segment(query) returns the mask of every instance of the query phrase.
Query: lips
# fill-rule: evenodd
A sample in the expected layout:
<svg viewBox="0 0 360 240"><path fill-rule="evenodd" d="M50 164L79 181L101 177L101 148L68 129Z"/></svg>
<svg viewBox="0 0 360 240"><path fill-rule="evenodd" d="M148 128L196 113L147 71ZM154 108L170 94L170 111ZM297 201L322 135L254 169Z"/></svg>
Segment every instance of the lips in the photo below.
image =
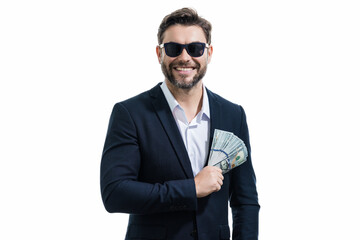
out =
<svg viewBox="0 0 360 240"><path fill-rule="evenodd" d="M185 76L189 76L195 73L196 68L194 67L177 67L173 68L175 73L176 73L183 77Z"/></svg>
<svg viewBox="0 0 360 240"><path fill-rule="evenodd" d="M182 75L186 75L193 74L196 70L200 69L200 64L196 62L195 62L175 61L171 63L170 62L169 68L173 70L175 72Z"/></svg>
<svg viewBox="0 0 360 240"><path fill-rule="evenodd" d="M173 66L169 66L172 68L177 71L191 71L196 69L200 67L201 66L198 66L191 64L192 65L188 64L173 64Z"/></svg>

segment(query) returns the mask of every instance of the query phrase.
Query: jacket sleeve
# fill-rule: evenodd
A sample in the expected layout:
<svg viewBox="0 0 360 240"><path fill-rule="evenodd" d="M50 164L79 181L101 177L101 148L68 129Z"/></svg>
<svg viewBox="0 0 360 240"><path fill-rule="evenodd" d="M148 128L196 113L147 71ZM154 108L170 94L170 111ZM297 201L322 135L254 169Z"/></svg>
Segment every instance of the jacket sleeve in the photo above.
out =
<svg viewBox="0 0 360 240"><path fill-rule="evenodd" d="M256 179L251 160L251 148L249 138L248 126L247 125L245 113L242 107L240 105L241 125L239 137L244 141L248 151L248 157L246 162L231 171L230 201L230 206L232 210L233 220L233 240L258 240L258 217L260 206L258 202L258 197L256 187Z"/></svg>
<svg viewBox="0 0 360 240"><path fill-rule="evenodd" d="M139 182L138 177L141 166L141 162L147 160L141 158L138 142L138 133L134 122L125 106L118 102L114 107L111 115L103 152L101 163L100 178L101 192L104 205L108 212L118 212L138 214L157 213L162 212L192 210L196 210L197 206L196 193L194 179L173 180L161 183L153 183Z"/></svg>

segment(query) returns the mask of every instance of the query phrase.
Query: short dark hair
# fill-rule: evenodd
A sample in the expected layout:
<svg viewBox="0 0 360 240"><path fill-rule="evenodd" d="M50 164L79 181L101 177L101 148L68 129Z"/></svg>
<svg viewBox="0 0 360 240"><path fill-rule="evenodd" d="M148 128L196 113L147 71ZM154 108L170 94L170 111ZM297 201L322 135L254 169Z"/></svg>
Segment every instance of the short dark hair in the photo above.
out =
<svg viewBox="0 0 360 240"><path fill-rule="evenodd" d="M164 36L163 38L164 33L170 26L178 24L188 26L198 26L202 28L203 30L208 44L211 44L211 31L212 27L209 21L201 17L197 14L196 10L188 8L183 8L178 10L177 10L166 16L164 18L161 23L159 27L157 37L158 35L158 42L160 45L163 41Z"/></svg>

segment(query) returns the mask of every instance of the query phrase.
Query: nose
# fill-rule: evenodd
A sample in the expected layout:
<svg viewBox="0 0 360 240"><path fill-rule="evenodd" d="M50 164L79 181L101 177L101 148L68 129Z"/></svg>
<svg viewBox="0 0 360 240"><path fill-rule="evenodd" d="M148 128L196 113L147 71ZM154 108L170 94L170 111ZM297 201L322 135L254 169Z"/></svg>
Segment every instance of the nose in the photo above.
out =
<svg viewBox="0 0 360 240"><path fill-rule="evenodd" d="M191 58L191 56L190 56L185 48L183 48L181 53L178 57L178 59L185 61L189 61Z"/></svg>

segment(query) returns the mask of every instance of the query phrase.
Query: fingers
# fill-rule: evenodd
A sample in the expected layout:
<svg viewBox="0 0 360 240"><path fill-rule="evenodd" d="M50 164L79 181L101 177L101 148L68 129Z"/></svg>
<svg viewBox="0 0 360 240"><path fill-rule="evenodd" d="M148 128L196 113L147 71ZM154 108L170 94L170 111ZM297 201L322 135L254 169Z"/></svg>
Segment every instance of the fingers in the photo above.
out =
<svg viewBox="0 0 360 240"><path fill-rule="evenodd" d="M223 179L219 178L218 180L217 178L217 182L220 186L220 188L223 184Z"/></svg>
<svg viewBox="0 0 360 240"><path fill-rule="evenodd" d="M219 192L223 184L224 177L220 168L211 166L208 166L199 172L197 176L195 176L195 184L197 195L197 197L203 197L208 195L214 192Z"/></svg>
<svg viewBox="0 0 360 240"><path fill-rule="evenodd" d="M220 168L212 166L213 169L219 173L222 174L222 170Z"/></svg>
<svg viewBox="0 0 360 240"><path fill-rule="evenodd" d="M224 177L220 168L211 166L207 166L196 175L194 181L195 179L195 185L196 189L197 197L203 197L208 195L212 193L212 192L216 192L220 190L223 184Z"/></svg>
<svg viewBox="0 0 360 240"><path fill-rule="evenodd" d="M220 168L216 167L212 167L212 169L210 169L214 172L212 172L214 175L214 177L218 184L221 186L223 185L224 175L223 177L222 170Z"/></svg>
<svg viewBox="0 0 360 240"><path fill-rule="evenodd" d="M223 184L223 180L224 178L222 174L220 174L219 176L218 174L217 182L216 191L220 191Z"/></svg>
<svg viewBox="0 0 360 240"><path fill-rule="evenodd" d="M224 177L222 173L222 170L217 167L215 167L217 172L217 175L219 183L221 182L221 186L222 184L223 179L224 181Z"/></svg>

